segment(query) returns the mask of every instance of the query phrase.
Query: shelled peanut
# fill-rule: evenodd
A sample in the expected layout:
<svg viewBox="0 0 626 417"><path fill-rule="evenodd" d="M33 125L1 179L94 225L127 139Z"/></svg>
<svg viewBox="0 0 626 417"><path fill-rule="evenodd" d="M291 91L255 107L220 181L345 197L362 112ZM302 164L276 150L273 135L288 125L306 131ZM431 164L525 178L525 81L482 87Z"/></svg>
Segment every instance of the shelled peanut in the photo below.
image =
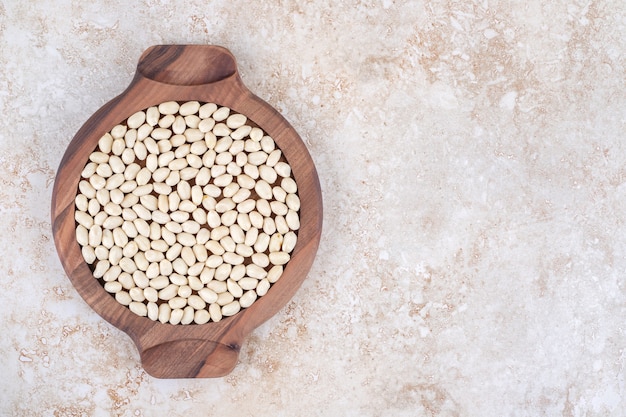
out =
<svg viewBox="0 0 626 417"><path fill-rule="evenodd" d="M298 189L289 165L271 137L241 114L212 103L171 101L137 112L102 136L82 172L75 201L76 237L85 260L108 292L135 314L170 324L202 324L231 316L250 306L279 279L297 242L297 232L300 226Z"/></svg>

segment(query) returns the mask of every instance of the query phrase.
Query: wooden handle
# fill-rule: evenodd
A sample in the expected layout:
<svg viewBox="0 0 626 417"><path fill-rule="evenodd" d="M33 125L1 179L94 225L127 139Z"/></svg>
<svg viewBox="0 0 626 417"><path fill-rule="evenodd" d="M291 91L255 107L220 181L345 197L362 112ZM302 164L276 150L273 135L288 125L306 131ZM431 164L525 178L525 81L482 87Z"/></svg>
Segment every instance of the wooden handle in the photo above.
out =
<svg viewBox="0 0 626 417"><path fill-rule="evenodd" d="M144 77L161 83L182 86L195 86L215 83L236 75L237 71L235 58L229 51L221 47L210 45L160 45L151 47L141 55L137 68L138 73Z"/></svg>
<svg viewBox="0 0 626 417"><path fill-rule="evenodd" d="M322 204L320 187L313 161L298 134L278 112L247 89L238 75L235 59L229 51L221 47L206 45L163 45L151 47L143 53L138 63L136 75L127 89L96 112L79 130L69 145L59 167L53 190L51 213L55 244L65 271L79 293L92 308L105 319L128 334L138 347L145 370L155 377L167 378L216 377L226 375L235 367L242 342L251 331L279 311L294 295L311 267L320 239L322 224ZM273 138L292 168L301 203L298 241L281 278L250 307L217 323L212 322L202 325L176 325L164 324L136 315L116 301L93 276L91 271L83 259L75 236L74 203L81 172L102 135L137 111L169 100L214 102L246 115Z"/></svg>

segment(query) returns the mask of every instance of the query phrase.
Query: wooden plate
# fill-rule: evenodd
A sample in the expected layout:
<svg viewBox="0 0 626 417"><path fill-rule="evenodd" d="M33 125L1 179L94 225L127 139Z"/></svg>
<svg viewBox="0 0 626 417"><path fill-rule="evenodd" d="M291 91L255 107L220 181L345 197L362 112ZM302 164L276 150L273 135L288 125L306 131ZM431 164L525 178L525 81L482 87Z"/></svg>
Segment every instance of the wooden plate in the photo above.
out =
<svg viewBox="0 0 626 417"><path fill-rule="evenodd" d="M312 264L319 243L322 223L322 203L319 182L313 162L299 135L278 112L247 89L240 78L233 55L224 48L206 45L165 45L151 47L143 53L138 63L136 75L127 89L96 112L80 129L71 142L60 164L53 189L51 213L54 238L59 257L68 276L79 293L92 308L105 319L129 335L137 346L144 369L154 377L167 378L216 377L226 375L235 367L242 342L250 332L276 313L290 300L305 278ZM245 115L273 138L292 168L292 173L297 183L301 204L298 240L282 276L270 289L268 293L250 306L231 317L201 325L178 325L164 324L136 315L116 301L93 276L83 257L75 236L75 199L81 172L102 135L137 111L171 100L213 102Z"/></svg>

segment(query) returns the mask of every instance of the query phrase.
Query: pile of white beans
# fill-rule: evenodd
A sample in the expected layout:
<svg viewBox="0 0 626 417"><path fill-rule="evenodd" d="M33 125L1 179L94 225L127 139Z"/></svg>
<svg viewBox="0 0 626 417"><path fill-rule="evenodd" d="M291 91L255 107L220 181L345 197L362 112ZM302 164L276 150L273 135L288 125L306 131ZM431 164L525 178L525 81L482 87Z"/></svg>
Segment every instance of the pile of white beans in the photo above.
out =
<svg viewBox="0 0 626 417"><path fill-rule="evenodd" d="M296 244L300 204L296 182L291 175L291 169L273 140L243 115L212 103L169 101L134 114L102 136L82 172L75 201L76 236L86 263L90 265L94 276L115 299L134 313L162 323L183 324L217 322L250 306L280 278Z"/></svg>

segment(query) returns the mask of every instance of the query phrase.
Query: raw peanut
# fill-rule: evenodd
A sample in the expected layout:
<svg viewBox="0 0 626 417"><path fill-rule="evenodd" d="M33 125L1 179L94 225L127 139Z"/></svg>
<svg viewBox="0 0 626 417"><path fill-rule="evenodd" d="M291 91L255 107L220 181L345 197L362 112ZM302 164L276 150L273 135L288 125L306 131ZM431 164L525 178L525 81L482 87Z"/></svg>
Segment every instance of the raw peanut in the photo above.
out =
<svg viewBox="0 0 626 417"><path fill-rule="evenodd" d="M213 178L217 178L221 176L226 173L226 167L222 165L213 165L211 168L211 175ZM218 186L224 187L226 186L230 183L226 181L224 184Z"/></svg>
<svg viewBox="0 0 626 417"><path fill-rule="evenodd" d="M273 267L268 271L268 273L267 278L270 283L273 283L277 281L280 277L281 276L283 271L283 267L281 265L277 265Z"/></svg>
<svg viewBox="0 0 626 417"><path fill-rule="evenodd" d="M128 118L126 123L128 127L132 129L136 129L140 127L145 122L146 118L146 113L143 111L138 111L132 115Z"/></svg>
<svg viewBox="0 0 626 417"><path fill-rule="evenodd" d="M249 290L251 291L246 291L239 300L239 301L241 308L247 308L251 306L256 300L257 298L257 293L253 290Z"/></svg>
<svg viewBox="0 0 626 417"><path fill-rule="evenodd" d="M245 277L240 279L237 283L242 289L247 291L256 289L256 288L258 284L259 280L256 279L251 277Z"/></svg>
<svg viewBox="0 0 626 417"><path fill-rule="evenodd" d="M182 245L178 243L176 243L170 247L166 253L166 258L170 261L172 261L177 258L180 254L182 250Z"/></svg>
<svg viewBox="0 0 626 417"><path fill-rule="evenodd" d="M175 272L184 276L187 274L188 270L188 266L186 262L181 258L177 258L172 261L172 266Z"/></svg>
<svg viewBox="0 0 626 417"><path fill-rule="evenodd" d="M241 144L241 149L232 149L232 147L231 146L231 151L234 155L242 150L243 150L243 142L239 141L244 138L249 134L251 130L251 126L241 126L235 130L230 133L230 135L236 142L240 142Z"/></svg>
<svg viewBox="0 0 626 417"><path fill-rule="evenodd" d="M218 298L218 296L216 292L211 289L205 287L198 291L198 295L204 302L208 304L212 304L216 302Z"/></svg>
<svg viewBox="0 0 626 417"><path fill-rule="evenodd" d="M75 204L77 209L80 211L86 212L88 210L89 200L86 196L82 194L78 194L75 199Z"/></svg>
<svg viewBox="0 0 626 417"><path fill-rule="evenodd" d="M212 130L215 125L215 120L211 118L205 118L207 119L203 119L198 125L198 129L203 133L206 133L212 131Z"/></svg>
<svg viewBox="0 0 626 417"><path fill-rule="evenodd" d="M300 226L299 216L298 215L295 211L290 209L287 213L285 217L288 226L293 230L298 230Z"/></svg>
<svg viewBox="0 0 626 417"><path fill-rule="evenodd" d="M231 269L232 271L232 266L229 264L225 264L223 263L216 268L214 276L214 279L220 281L225 281L230 275Z"/></svg>
<svg viewBox="0 0 626 417"><path fill-rule="evenodd" d="M147 137L148 139L149 135L153 129L153 128L154 127L147 123L143 123L137 130L137 140L140 141L144 141Z"/></svg>
<svg viewBox="0 0 626 417"><path fill-rule="evenodd" d="M107 183L107 180L100 176L96 174L95 174L90 177L89 181L92 186L97 190L104 188Z"/></svg>
<svg viewBox="0 0 626 417"><path fill-rule="evenodd" d="M230 210L234 209L237 205L229 198L223 198L223 199L219 201L216 205L215 210L219 213L223 213Z"/></svg>
<svg viewBox="0 0 626 417"><path fill-rule="evenodd" d="M124 272L120 273L117 279L122 285L124 289L129 290L134 287L134 282L131 275L128 273Z"/></svg>
<svg viewBox="0 0 626 417"><path fill-rule="evenodd" d="M116 139L119 138L123 138L127 130L126 126L120 124L113 127L110 132L111 136Z"/></svg>
<svg viewBox="0 0 626 417"><path fill-rule="evenodd" d="M117 281L111 281L105 283L104 288L107 292L115 294L116 293L122 290L122 285Z"/></svg>
<svg viewBox="0 0 626 417"><path fill-rule="evenodd" d="M111 202L109 190L103 189L96 191L96 200L103 206Z"/></svg>
<svg viewBox="0 0 626 417"><path fill-rule="evenodd" d="M111 260L109 256L109 249L105 247L102 245L95 247L94 251L96 258L100 261L109 259L109 263Z"/></svg>
<svg viewBox="0 0 626 417"><path fill-rule="evenodd" d="M110 201L116 204L121 204L122 200L123 202L124 195L120 190L116 189L112 190L111 189L109 193L110 197Z"/></svg>
<svg viewBox="0 0 626 417"><path fill-rule="evenodd" d="M224 262L234 265L242 264L244 261L244 257L233 252L225 252L222 256Z"/></svg>
<svg viewBox="0 0 626 417"><path fill-rule="evenodd" d="M94 217L93 218L94 224L97 224L102 226L105 220L109 217L106 213L102 212L100 212Z"/></svg>
<svg viewBox="0 0 626 417"><path fill-rule="evenodd" d="M133 301L129 304L129 309L134 313L140 316L147 316L147 307L143 302Z"/></svg>
<svg viewBox="0 0 626 417"><path fill-rule="evenodd" d="M269 264L269 257L264 253L254 253L251 257L253 264L263 268L267 267Z"/></svg>
<svg viewBox="0 0 626 417"><path fill-rule="evenodd" d="M149 281L149 285L156 290L160 290L165 288L169 285L170 285L169 279L165 276L159 275Z"/></svg>
<svg viewBox="0 0 626 417"><path fill-rule="evenodd" d="M183 232L189 233L190 234L195 235L199 232L200 228L200 224L193 220L188 220L184 222L183 221L182 226Z"/></svg>
<svg viewBox="0 0 626 417"><path fill-rule="evenodd" d="M288 208L296 212L300 209L300 201L299 197L295 194L291 193L286 195L285 202Z"/></svg>
<svg viewBox="0 0 626 417"><path fill-rule="evenodd" d="M268 279L263 279L258 282L258 284L256 288L256 292L259 297L263 296L266 294L270 287L270 283Z"/></svg>
<svg viewBox="0 0 626 417"><path fill-rule="evenodd" d="M76 229L76 235L79 245L84 246L88 245L89 243L89 233L88 229L83 226L79 224ZM91 263L93 262L89 262L87 263Z"/></svg>
<svg viewBox="0 0 626 417"><path fill-rule="evenodd" d="M257 252L262 253L266 251L268 247L270 240L270 236L265 233L260 233L258 236L257 240L254 245L254 250Z"/></svg>
<svg viewBox="0 0 626 417"><path fill-rule="evenodd" d="M131 150L134 146L137 140L137 130L135 129L129 129L124 136L124 140L127 148Z"/></svg>
<svg viewBox="0 0 626 417"><path fill-rule="evenodd" d="M122 229L126 234L129 238L135 238L138 234L138 232L133 222L131 221L124 221L124 222L121 227ZM130 210L133 214L135 212L131 210ZM103 243L104 241L104 233L103 235ZM135 215L135 219L132 220L136 220L136 216Z"/></svg>
<svg viewBox="0 0 626 417"><path fill-rule="evenodd" d="M236 194L240 188L240 187L236 182L232 182L222 189L222 193L224 197L230 198Z"/></svg>
<svg viewBox="0 0 626 417"><path fill-rule="evenodd" d="M271 207L268 201L264 199L260 199L256 201L256 208L259 213L265 217L268 217L272 215Z"/></svg>
<svg viewBox="0 0 626 417"><path fill-rule="evenodd" d="M241 306L238 301L232 301L232 302L223 306L221 310L222 314L222 315L227 317L232 316L238 312L240 311Z"/></svg>
<svg viewBox="0 0 626 417"><path fill-rule="evenodd" d="M81 177L87 179L96 172L99 163L89 162L83 169L81 173Z"/></svg>
<svg viewBox="0 0 626 417"><path fill-rule="evenodd" d="M218 121L222 121L227 119L229 117L230 113L230 108L223 106L225 107L221 107L213 112L212 116L214 120Z"/></svg>
<svg viewBox="0 0 626 417"><path fill-rule="evenodd" d="M165 115L170 114L174 114L178 111L180 107L178 103L174 101L170 101L162 103L158 106L158 109L159 113Z"/></svg>
<svg viewBox="0 0 626 417"><path fill-rule="evenodd" d="M203 168L202 167L201 159L200 162L200 167L198 168L192 167L191 166L184 169L180 171L180 179L186 181L192 180L192 179L196 178L199 172L199 168Z"/></svg>
<svg viewBox="0 0 626 417"><path fill-rule="evenodd" d="M176 119L177 118L173 115L166 115L160 119L158 123L158 126L162 128L171 128ZM183 122L184 124L184 119Z"/></svg>
<svg viewBox="0 0 626 417"><path fill-rule="evenodd" d="M179 286L174 284L170 284L167 286L159 291L159 297L161 300L168 301L173 298L177 295Z"/></svg>
<svg viewBox="0 0 626 417"><path fill-rule="evenodd" d="M239 298L243 295L243 291L240 285L235 281L231 279L226 280L228 292L234 297Z"/></svg>
<svg viewBox="0 0 626 417"><path fill-rule="evenodd" d="M228 236L225 236L219 241L221 246L225 249L226 252L234 252L236 247L236 243L234 241L231 236L227 235Z"/></svg>
<svg viewBox="0 0 626 417"><path fill-rule="evenodd" d="M276 181L278 176L275 170L269 166L265 164L258 167L259 173L260 178L267 182L267 183L272 184Z"/></svg>
<svg viewBox="0 0 626 417"><path fill-rule="evenodd" d="M154 302L148 302L147 307L147 316L150 320L157 321L159 317L159 309L158 305Z"/></svg>
<svg viewBox="0 0 626 417"><path fill-rule="evenodd" d="M149 279L153 279L158 277L159 275L159 265L156 263L150 263L148 267L145 271L146 275Z"/></svg>
<svg viewBox="0 0 626 417"><path fill-rule="evenodd" d="M231 270L230 277L230 278L236 281L237 281L244 277L246 272L246 266L242 264L234 266Z"/></svg>
<svg viewBox="0 0 626 417"><path fill-rule="evenodd" d="M233 302L234 298L234 297L230 292L226 291L227 292L220 293L216 302L218 305L223 306L232 302Z"/></svg>
<svg viewBox="0 0 626 417"><path fill-rule="evenodd" d="M146 259L145 254L144 252L137 252L132 258L138 270L143 271L147 271L150 266L150 262Z"/></svg>
<svg viewBox="0 0 626 417"><path fill-rule="evenodd" d="M104 231L103 229L102 245L106 248L110 249L114 244L114 242L111 230L105 229Z"/></svg>
<svg viewBox="0 0 626 417"><path fill-rule="evenodd" d="M222 165L226 165L232 161L233 159L233 155L229 152L222 152L216 155L215 164Z"/></svg>
<svg viewBox="0 0 626 417"><path fill-rule="evenodd" d="M129 292L124 291L120 291L115 294L115 298L117 302L123 305L128 306L132 303L132 299L128 293Z"/></svg>
<svg viewBox="0 0 626 417"><path fill-rule="evenodd" d="M262 268L259 266L255 264L250 264L246 266L246 274L252 278L261 279L265 278L267 275L267 273L264 268Z"/></svg>
<svg viewBox="0 0 626 417"><path fill-rule="evenodd" d="M280 160L282 153L279 149L276 149L269 153L268 157L266 161L266 166L270 167L274 167Z"/></svg>
<svg viewBox="0 0 626 417"><path fill-rule="evenodd" d="M195 310L194 308L190 306L186 306L183 310L183 314L181 320L180 319L180 324L186 325L192 323L194 320L194 316Z"/></svg>
<svg viewBox="0 0 626 417"><path fill-rule="evenodd" d="M87 180L83 180L79 182L79 188L80 192L88 198L95 198L96 194L96 190Z"/></svg>
<svg viewBox="0 0 626 417"><path fill-rule="evenodd" d="M127 148L122 152L121 157L122 161L126 164L131 164L135 160L135 156L134 152L132 148Z"/></svg>
<svg viewBox="0 0 626 417"><path fill-rule="evenodd" d="M137 176L139 172L142 169L141 166L135 163L132 163L126 167L123 173L125 180L137 180ZM147 180L149 180L149 175L147 179L143 184L140 185L142 185L148 182ZM148 174L150 174L149 171Z"/></svg>
<svg viewBox="0 0 626 417"><path fill-rule="evenodd" d="M187 300L179 296L169 299L168 303L172 309L183 308L187 305Z"/></svg>
<svg viewBox="0 0 626 417"><path fill-rule="evenodd" d="M93 163L99 164L106 163L109 159L109 155L105 153L101 152L92 152L89 157L90 161L95 162Z"/></svg>
<svg viewBox="0 0 626 417"><path fill-rule="evenodd" d="M158 306L158 320L162 323L167 323L170 321L171 313L171 309L167 303L165 303Z"/></svg>
<svg viewBox="0 0 626 417"><path fill-rule="evenodd" d="M214 303L209 305L209 313L212 321L217 322L221 321L222 317L222 313L221 308L218 304Z"/></svg>
<svg viewBox="0 0 626 417"><path fill-rule="evenodd" d="M256 205L254 200L250 199L246 200L241 202L242 203L237 204L237 210L239 213L243 213L247 214L251 212L255 207Z"/></svg>
<svg viewBox="0 0 626 417"><path fill-rule="evenodd" d="M134 287L129 290L129 294L133 300L137 302L141 302L145 300L145 295L144 297L143 289L136 287Z"/></svg>
<svg viewBox="0 0 626 417"><path fill-rule="evenodd" d="M199 107L198 113L199 117L203 119L210 117L217 109L217 105L213 103L207 103Z"/></svg>
<svg viewBox="0 0 626 417"><path fill-rule="evenodd" d="M194 315L194 322L199 325L208 323L209 322L211 318L210 313L206 310L202 309L204 310L197 310Z"/></svg>
<svg viewBox="0 0 626 417"><path fill-rule="evenodd" d="M125 247L128 243L128 237L121 227L120 227L113 229L112 233L113 233L114 244L121 248ZM102 235L100 235L101 239Z"/></svg>
<svg viewBox="0 0 626 417"><path fill-rule="evenodd" d="M297 191L297 186L295 182L292 178L288 177L287 178L283 178L281 181L281 187L288 193L296 193Z"/></svg>
<svg viewBox="0 0 626 417"><path fill-rule="evenodd" d="M220 137L220 139L216 141L214 148L214 151L217 153L224 152L228 150L232 144L233 140L230 136L223 136L225 137ZM212 135L217 136L213 130Z"/></svg>
<svg viewBox="0 0 626 417"><path fill-rule="evenodd" d="M290 253L293 251L297 242L297 236L294 232L290 231L283 236L283 241L281 249L283 252Z"/></svg>
<svg viewBox="0 0 626 417"><path fill-rule="evenodd" d="M178 291L178 295L186 300L187 299L191 296L192 292L191 288L187 285L184 285L180 286Z"/></svg>
<svg viewBox="0 0 626 417"><path fill-rule="evenodd" d="M133 150L137 159L142 161L146 159L147 157L147 149L144 143L140 142L136 142L133 148Z"/></svg>
<svg viewBox="0 0 626 417"><path fill-rule="evenodd" d="M276 201L281 203L285 203L287 195L287 193L281 187L277 186L276 186L272 188L272 190L273 196Z"/></svg>
<svg viewBox="0 0 626 417"><path fill-rule="evenodd" d="M113 174L112 170L109 164L107 163L103 163L105 164L98 164L98 166L96 170L96 174L100 175L102 177L107 178Z"/></svg>
<svg viewBox="0 0 626 417"><path fill-rule="evenodd" d="M137 287L144 289L148 288L150 284L150 281L146 274L142 271L138 270L133 273L132 276L134 282Z"/></svg>
<svg viewBox="0 0 626 417"><path fill-rule="evenodd" d="M151 287L145 287L144 289L143 287L143 292L144 298L150 302L156 303L158 300L158 291L155 289Z"/></svg>
<svg viewBox="0 0 626 417"><path fill-rule="evenodd" d="M186 129L184 135L187 141L187 142L192 143L205 139L205 133L198 129Z"/></svg>
<svg viewBox="0 0 626 417"><path fill-rule="evenodd" d="M264 180L259 180L258 182L257 180L254 188L258 196L264 199L268 200L272 199L273 194L272 192L272 188L269 184L269 183Z"/></svg>
<svg viewBox="0 0 626 417"><path fill-rule="evenodd" d="M232 129L236 129L246 124L247 120L246 116L242 114L231 114L231 115L227 117L226 122L227 126Z"/></svg>
<svg viewBox="0 0 626 417"><path fill-rule="evenodd" d="M121 269L119 266L115 265L109 268L102 277L103 281L108 282L112 282L117 280L119 281L116 281L121 283L119 284L124 286L124 284L129 288L133 286L128 286L128 284L125 279L125 278L127 274L122 277L122 280L118 280L121 276Z"/></svg>
<svg viewBox="0 0 626 417"><path fill-rule="evenodd" d="M90 246L83 246L81 250L82 255L86 263L90 265L94 263L97 257L96 256L94 248Z"/></svg>
<svg viewBox="0 0 626 417"><path fill-rule="evenodd" d="M220 175L216 178L214 178L213 183L216 186L221 187L225 187L232 182L233 177L229 174L223 174L221 175Z"/></svg>
<svg viewBox="0 0 626 417"><path fill-rule="evenodd" d="M263 136L263 132L260 128L256 127L253 127L249 135L252 140L259 143Z"/></svg>
<svg viewBox="0 0 626 417"><path fill-rule="evenodd" d="M268 156L266 152L260 151L256 151L258 152L253 152L248 155L248 163L255 166L258 166L266 162Z"/></svg>
<svg viewBox="0 0 626 417"><path fill-rule="evenodd" d="M276 226L274 220L270 217L265 217L263 223L263 230L266 234L271 235L273 235L276 231Z"/></svg>
<svg viewBox="0 0 626 417"><path fill-rule="evenodd" d="M277 232L281 234L286 234L290 229L286 222L285 218L282 216L275 216L274 220Z"/></svg>
<svg viewBox="0 0 626 417"><path fill-rule="evenodd" d="M125 143L124 139L120 137L121 138L115 138L112 145L112 154L116 156L120 156L124 150L125 148Z"/></svg>

